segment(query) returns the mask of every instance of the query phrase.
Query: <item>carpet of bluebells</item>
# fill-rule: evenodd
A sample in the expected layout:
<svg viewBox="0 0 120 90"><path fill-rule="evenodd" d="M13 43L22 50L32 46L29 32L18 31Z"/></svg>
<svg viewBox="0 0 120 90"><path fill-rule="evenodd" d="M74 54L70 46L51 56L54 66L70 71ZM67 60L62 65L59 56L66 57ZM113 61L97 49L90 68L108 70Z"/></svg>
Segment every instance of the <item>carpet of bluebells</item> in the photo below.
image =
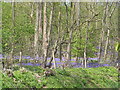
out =
<svg viewBox="0 0 120 90"><path fill-rule="evenodd" d="M43 59L43 57L39 57L33 58L29 56L22 56L22 59L28 61L21 64L25 66L39 66L42 64L38 62L39 63L33 63L36 58L38 61L39 61ZM87 66L86 64L87 68L93 68L107 66L111 66L109 64L105 64L101 63L103 64L99 64L96 62L89 62L88 64L87 62ZM75 59L71 59L70 65L75 68L83 67L82 63L80 62L76 62L76 60ZM61 66L65 61L65 57L64 59L63 57L61 62L59 58L55 58L56 64L57 67ZM99 59L97 58L88 58L88 62L89 61L93 60L91 61L96 61ZM0 54L0 59L5 58L4 55ZM14 59L17 60L19 59L19 56L14 56ZM85 60L81 57L79 57L79 60ZM51 58L47 58L49 62L50 59ZM17 65L20 65L20 63L17 63ZM9 58L8 56L7 58ZM52 64L53 66L53 63Z"/></svg>

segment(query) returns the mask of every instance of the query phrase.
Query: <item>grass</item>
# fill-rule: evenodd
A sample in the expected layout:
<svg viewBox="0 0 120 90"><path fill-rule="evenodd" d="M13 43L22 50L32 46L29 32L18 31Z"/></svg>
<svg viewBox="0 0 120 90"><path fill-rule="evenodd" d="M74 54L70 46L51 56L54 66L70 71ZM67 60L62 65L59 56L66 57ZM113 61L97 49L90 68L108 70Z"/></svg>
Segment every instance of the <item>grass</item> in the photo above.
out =
<svg viewBox="0 0 120 90"><path fill-rule="evenodd" d="M70 69L68 68L64 70L60 69L58 69L52 70L55 72L55 76L50 76L48 77L44 76L44 73L45 69L43 69L37 66L34 67L30 66L26 66L22 69L16 68L15 69L13 72L13 77L9 77L6 73L2 73L2 83L3 81L2 87L5 88L35 88L33 87L40 88L118 88L118 72L116 68L114 67L107 67L89 68L72 68Z"/></svg>
<svg viewBox="0 0 120 90"><path fill-rule="evenodd" d="M1 76L2 71L0 69L0 90L2 89L2 74Z"/></svg>

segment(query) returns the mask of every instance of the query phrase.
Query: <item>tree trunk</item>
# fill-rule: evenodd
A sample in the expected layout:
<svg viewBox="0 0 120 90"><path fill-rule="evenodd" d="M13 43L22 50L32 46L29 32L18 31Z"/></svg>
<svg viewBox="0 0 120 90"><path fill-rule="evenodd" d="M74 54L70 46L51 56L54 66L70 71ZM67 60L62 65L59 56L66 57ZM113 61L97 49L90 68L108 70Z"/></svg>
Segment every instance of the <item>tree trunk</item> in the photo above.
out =
<svg viewBox="0 0 120 90"><path fill-rule="evenodd" d="M73 27L71 30L72 23L73 24L74 17L73 13L74 15L74 3L71 3L71 14L70 21L71 19L70 24L69 28L68 26L69 33L69 37L67 49L67 65L69 65L71 60L71 44L73 31Z"/></svg>
<svg viewBox="0 0 120 90"><path fill-rule="evenodd" d="M84 68L88 67L87 66L87 50L88 38L88 34L89 26L89 22L87 23L86 34L86 38L85 42L84 55Z"/></svg>
<svg viewBox="0 0 120 90"><path fill-rule="evenodd" d="M61 27L61 21L60 23L61 19L61 7L59 12L58 19L58 38L60 39L61 36L61 34L60 30L63 30L61 29L62 25ZM60 40L59 47L59 58L61 63L62 59L62 55L61 53L62 51L62 47L61 40Z"/></svg>
<svg viewBox="0 0 120 90"><path fill-rule="evenodd" d="M47 32L46 28L47 30L47 22L46 9L46 3L44 3L44 24L43 37L43 43L44 57L44 67L46 67L47 61L48 51L50 43L50 38L52 27L52 20L54 7L52 3L51 4L52 6L50 14L49 23L48 30L48 34Z"/></svg>
<svg viewBox="0 0 120 90"><path fill-rule="evenodd" d="M43 27L43 60L44 64L43 62L44 66L45 67L47 63L47 48L48 44L47 37L47 19L46 12L47 6L46 8L47 4L48 3L44 2L44 10L43 14L44 14Z"/></svg>
<svg viewBox="0 0 120 90"><path fill-rule="evenodd" d="M35 63L38 61L38 45L39 33L39 29L38 31L39 27L39 3L37 2L36 16L35 30L34 39L34 51Z"/></svg>
<svg viewBox="0 0 120 90"><path fill-rule="evenodd" d="M15 2L12 2L12 30L13 28L12 33L13 33L11 38L12 46L11 44L12 48L12 49L9 55L10 55L10 56L8 63L10 64L7 65L9 69L10 67L12 70L13 58L14 46L15 46L14 43L14 39L15 31L14 27L15 29Z"/></svg>
<svg viewBox="0 0 120 90"><path fill-rule="evenodd" d="M53 45L52 57L50 59L49 65L51 65L53 59L54 64L54 68L56 68L56 63L55 58L54 60L57 50L58 46L58 42L59 40L60 39L56 40L54 47Z"/></svg>
<svg viewBox="0 0 120 90"><path fill-rule="evenodd" d="M30 20L31 18L30 23L32 24L33 23L33 19L34 9L34 3L29 3L31 7Z"/></svg>
<svg viewBox="0 0 120 90"><path fill-rule="evenodd" d="M108 28L107 34L107 38L105 48L104 56L104 60L106 60L107 56L106 57L107 53L107 52L109 41L110 30Z"/></svg>
<svg viewBox="0 0 120 90"><path fill-rule="evenodd" d="M102 20L102 24L100 25L102 25L102 29L101 33L100 37L101 35L100 39L99 48L98 60L99 64L101 61L102 51L104 38L105 30L106 18L106 13L107 3L104 9Z"/></svg>
<svg viewBox="0 0 120 90"><path fill-rule="evenodd" d="M42 22L42 16L43 4L42 2L39 2L39 30L38 28L39 37L38 35L39 40L38 44L40 48L39 49L39 53L41 53L41 55L39 55L39 57L43 55L43 51L41 47L42 47L43 42L42 41L43 37L43 33Z"/></svg>
<svg viewBox="0 0 120 90"><path fill-rule="evenodd" d="M56 53L54 52L57 52L57 47L58 41L56 41L55 44L53 51L53 59L54 65L54 69L56 69L56 65L55 56Z"/></svg>
<svg viewBox="0 0 120 90"><path fill-rule="evenodd" d="M20 67L22 67L22 51L20 51L20 55L19 59Z"/></svg>

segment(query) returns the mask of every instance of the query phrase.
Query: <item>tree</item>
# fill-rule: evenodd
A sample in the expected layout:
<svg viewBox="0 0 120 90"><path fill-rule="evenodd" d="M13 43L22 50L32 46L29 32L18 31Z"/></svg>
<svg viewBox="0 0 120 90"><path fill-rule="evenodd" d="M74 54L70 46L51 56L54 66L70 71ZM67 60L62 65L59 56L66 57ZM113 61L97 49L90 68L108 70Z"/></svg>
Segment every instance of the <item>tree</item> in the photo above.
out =
<svg viewBox="0 0 120 90"><path fill-rule="evenodd" d="M44 15L43 26L44 24L43 29L43 57L44 63L44 67L46 67L47 61L47 48L48 44L47 37L47 19L46 12L47 6L46 8L47 4L45 1L44 6L44 12L43 13Z"/></svg>

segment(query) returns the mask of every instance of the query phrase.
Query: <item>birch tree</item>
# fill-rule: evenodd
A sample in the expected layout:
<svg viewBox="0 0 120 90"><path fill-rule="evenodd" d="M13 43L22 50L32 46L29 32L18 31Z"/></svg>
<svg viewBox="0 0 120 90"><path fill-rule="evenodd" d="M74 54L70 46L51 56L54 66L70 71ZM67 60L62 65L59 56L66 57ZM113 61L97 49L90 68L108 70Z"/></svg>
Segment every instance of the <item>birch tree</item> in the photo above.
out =
<svg viewBox="0 0 120 90"><path fill-rule="evenodd" d="M44 64L43 62L44 66L45 67L46 67L47 61L47 52L48 54L47 49L48 44L47 39L47 17L46 12L47 8L47 4L48 3L44 2L44 7L43 16L44 14L43 23L43 60Z"/></svg>
<svg viewBox="0 0 120 90"><path fill-rule="evenodd" d="M39 32L39 15L40 15L39 11L40 7L39 9L39 3L37 1L36 5L37 9L36 10L36 18L35 29L34 42L34 52L35 56L34 54L35 60L36 63L38 60L38 46Z"/></svg>
<svg viewBox="0 0 120 90"><path fill-rule="evenodd" d="M106 4L104 7L104 9L102 19L102 23L101 24L102 28L101 32L100 37L99 50L98 61L101 62L101 58L103 46L103 43L105 31L106 18L106 15L107 3Z"/></svg>
<svg viewBox="0 0 120 90"><path fill-rule="evenodd" d="M74 15L74 6L75 8L74 3L71 2L71 13L70 22L70 26L68 27L69 31L69 36L67 48L67 54L68 52L67 57L67 64L70 60L71 62L71 44L73 31L75 29L72 28L71 30L72 23L73 25Z"/></svg>
<svg viewBox="0 0 120 90"><path fill-rule="evenodd" d="M44 21L43 25L44 23L43 28L43 53L44 63L44 67L46 67L47 63L47 59L48 53L50 42L50 38L52 27L52 23L53 11L54 7L53 9L53 4L51 3L52 6L50 14L49 22L48 29L47 26L47 13L46 15L47 5L45 1L44 6ZM47 32L47 30L48 30L48 31Z"/></svg>
<svg viewBox="0 0 120 90"><path fill-rule="evenodd" d="M14 47L14 41L15 31L14 27L15 29L15 2L13 0L12 5L12 30L11 43L11 51L9 55L10 57L8 62L7 60L7 68L11 68L10 67L12 68L13 61L13 57Z"/></svg>

